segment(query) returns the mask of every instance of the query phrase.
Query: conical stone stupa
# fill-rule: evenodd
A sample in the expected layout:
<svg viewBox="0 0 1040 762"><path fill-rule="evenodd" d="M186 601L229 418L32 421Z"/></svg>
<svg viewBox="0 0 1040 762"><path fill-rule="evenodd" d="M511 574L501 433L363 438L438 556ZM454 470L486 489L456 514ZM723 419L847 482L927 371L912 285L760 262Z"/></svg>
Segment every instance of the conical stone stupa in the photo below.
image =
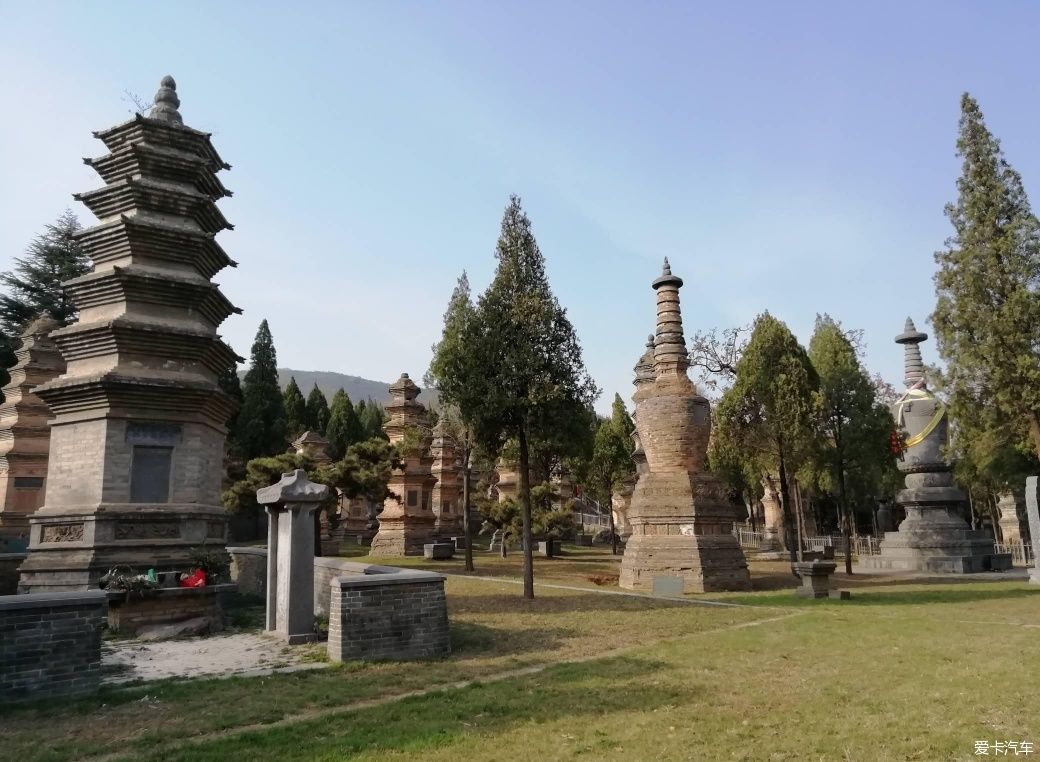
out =
<svg viewBox="0 0 1040 762"><path fill-rule="evenodd" d="M636 366L635 415L638 459L643 460L627 513L631 529L621 566L620 584L624 589L652 591L655 577L681 577L684 593L751 589L746 559L732 530L738 510L717 478L707 471L707 448L712 424L708 400L699 394L687 374L689 362L683 329L679 293L684 281L672 274L666 258L662 275L653 282L657 305L657 329L654 337L651 369L647 352Z"/></svg>
<svg viewBox="0 0 1040 762"><path fill-rule="evenodd" d="M217 327L236 310L210 278L233 263L215 239L217 232L231 227L214 203L229 194L216 175L229 167L215 151L208 134L183 125L174 79L164 77L148 117L139 114L123 124L95 133L110 153L84 162L103 178L103 188L76 195L100 220L76 236L94 265L91 272L63 283L79 312L77 321L51 334L67 366L64 374L34 389L53 414L44 505L31 519L29 556L21 567L21 592L73 591L93 588L111 567L127 566L134 570L187 571L196 548L224 551L227 517L220 500L226 426L233 403L219 388L218 377L239 358L218 336Z"/></svg>
<svg viewBox="0 0 1040 762"><path fill-rule="evenodd" d="M963 517L968 497L954 483L951 464L947 463L943 454L948 441L948 419L944 406L927 387L924 365L919 345L929 337L917 330L912 320L907 318L903 332L894 338L897 344L903 344L906 390L891 409L897 425L906 435L898 468L905 473L905 489L896 494L896 502L906 510L906 517L895 532L886 532L878 555L865 557L861 562L865 568L948 573L970 573L1011 568L1011 555L996 553L992 538L984 532L971 529Z"/></svg>

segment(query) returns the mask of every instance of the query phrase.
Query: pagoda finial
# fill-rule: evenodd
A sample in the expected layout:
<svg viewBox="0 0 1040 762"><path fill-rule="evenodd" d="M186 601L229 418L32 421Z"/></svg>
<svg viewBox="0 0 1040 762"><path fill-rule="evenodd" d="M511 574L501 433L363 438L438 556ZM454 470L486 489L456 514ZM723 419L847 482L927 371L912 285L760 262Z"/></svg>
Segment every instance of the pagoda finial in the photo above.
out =
<svg viewBox="0 0 1040 762"><path fill-rule="evenodd" d="M154 105L148 114L149 118L155 119L179 126L183 126L183 120L178 110L180 101L176 93L176 83L172 76L167 75L161 80L160 87L154 98Z"/></svg>
<svg viewBox="0 0 1040 762"><path fill-rule="evenodd" d="M905 323L904 332L895 337L896 343L903 344L904 349L905 382L908 388L917 385L923 386L925 377L924 366L919 344L927 340L928 335L917 330L912 319L908 317Z"/></svg>
<svg viewBox="0 0 1040 762"><path fill-rule="evenodd" d="M689 364L689 359L684 336L679 295L679 290L683 284L682 279L672 274L668 260L665 257L662 275L653 281L652 285L657 294L657 328L654 346L655 373L659 375L666 370L677 370L684 373Z"/></svg>

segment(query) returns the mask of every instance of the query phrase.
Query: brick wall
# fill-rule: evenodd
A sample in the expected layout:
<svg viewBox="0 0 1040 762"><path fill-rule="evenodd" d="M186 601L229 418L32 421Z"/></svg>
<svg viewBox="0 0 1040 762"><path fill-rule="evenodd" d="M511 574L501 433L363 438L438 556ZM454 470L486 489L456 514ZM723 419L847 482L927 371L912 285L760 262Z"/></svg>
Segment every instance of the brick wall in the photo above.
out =
<svg viewBox="0 0 1040 762"><path fill-rule="evenodd" d="M89 694L95 692L100 684L101 633L106 617L107 598L103 591L0 596L0 703Z"/></svg>
<svg viewBox="0 0 1040 762"><path fill-rule="evenodd" d="M450 638L444 588L444 576L432 572L395 569L388 573L338 576L329 583L331 602L328 648L329 658L334 661L361 660L403 660L436 658L450 653Z"/></svg>

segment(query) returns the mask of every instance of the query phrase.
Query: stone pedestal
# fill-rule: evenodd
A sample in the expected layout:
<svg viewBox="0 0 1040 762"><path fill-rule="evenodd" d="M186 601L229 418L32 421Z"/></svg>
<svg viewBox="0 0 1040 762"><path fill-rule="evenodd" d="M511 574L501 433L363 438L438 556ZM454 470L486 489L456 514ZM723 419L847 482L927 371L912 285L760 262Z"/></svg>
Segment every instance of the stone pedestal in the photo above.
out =
<svg viewBox="0 0 1040 762"><path fill-rule="evenodd" d="M815 560L810 562L797 562L792 564L792 569L801 579L802 585L794 591L797 596L810 598L827 598L830 593L830 579L836 568L836 562Z"/></svg>
<svg viewBox="0 0 1040 762"><path fill-rule="evenodd" d="M887 532L882 540L879 554L861 559L863 568L957 574L1011 569L1011 555L996 553L992 538L984 532L971 529L962 517L966 496L954 483L951 466L945 462L943 452L948 440L948 422L944 405L926 388L923 362L918 345L928 338L908 318L903 333L896 337L896 342L904 345L904 353L907 390L894 407L894 418L907 434L899 467L905 474L906 488L896 495L897 503L905 509L906 515L896 532Z"/></svg>
<svg viewBox="0 0 1040 762"><path fill-rule="evenodd" d="M707 469L706 456L711 424L709 401L697 393L687 374L688 362L679 301L681 279L672 275L666 259L663 274L652 283L657 296L657 328L652 357L645 353L636 366L635 421L638 438L637 449L647 461L634 488L628 514L632 530L622 560L619 583L622 588L651 592L655 577L682 577L683 593L751 589L746 560L732 529L738 509L729 499L724 487Z"/></svg>
<svg viewBox="0 0 1040 762"><path fill-rule="evenodd" d="M257 503L265 505L269 518L267 584L266 629L275 633L291 645L308 642L314 638L314 525L313 512L327 496L329 487L310 482L301 468L283 475L279 483L257 491Z"/></svg>
<svg viewBox="0 0 1040 762"><path fill-rule="evenodd" d="M1040 585L1040 495L1038 495L1038 477L1032 476L1027 478L1026 487L1026 508L1030 537L1033 553L1033 566L1029 571L1029 580L1034 584Z"/></svg>

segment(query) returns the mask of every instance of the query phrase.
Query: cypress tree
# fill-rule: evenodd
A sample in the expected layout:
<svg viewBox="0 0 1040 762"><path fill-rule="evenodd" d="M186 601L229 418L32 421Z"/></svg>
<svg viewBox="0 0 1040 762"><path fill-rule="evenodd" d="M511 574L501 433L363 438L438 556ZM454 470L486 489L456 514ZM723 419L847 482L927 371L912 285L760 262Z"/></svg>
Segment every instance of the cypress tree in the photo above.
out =
<svg viewBox="0 0 1040 762"><path fill-rule="evenodd" d="M218 386L234 401L234 407L227 423L228 432L227 437L227 447L230 454L236 457L241 457L241 435L238 425L243 398L243 391L236 364L228 367L218 379Z"/></svg>
<svg viewBox="0 0 1040 762"><path fill-rule="evenodd" d="M285 414L282 395L278 381L276 354L272 336L266 318L260 325L251 350L250 365L243 382L243 403L239 418L239 439L243 457L247 460L259 457L267 457L283 453L287 447Z"/></svg>
<svg viewBox="0 0 1040 762"><path fill-rule="evenodd" d="M561 423L583 416L599 392L584 367L578 336L548 284L544 261L518 197L512 196L504 214L496 252L498 264L493 281L476 305L474 319L467 321L450 371L438 377L440 393L445 402L456 406L473 431L476 440L493 454L509 439L517 440L520 471L520 500L524 545L524 598L534 598L532 544L531 443L552 440Z"/></svg>
<svg viewBox="0 0 1040 762"><path fill-rule="evenodd" d="M15 259L15 269L0 274L0 283L6 291L0 298L0 331L9 338L16 338L30 321L46 312L61 325L69 324L75 317L75 308L61 286L62 282L89 272L92 264L76 240L76 235L82 228L75 214L67 209L54 224L47 225L45 231L31 242L23 257Z"/></svg>
<svg viewBox="0 0 1040 762"><path fill-rule="evenodd" d="M307 398L305 408L305 418L306 428L324 436L328 425L330 412L327 399L315 383Z"/></svg>
<svg viewBox="0 0 1040 762"><path fill-rule="evenodd" d="M362 440L362 433L361 424L356 415L353 404L344 389L340 388L334 395L330 409L330 413L327 430L325 435L329 442L329 453L336 460L343 458L349 446Z"/></svg>
<svg viewBox="0 0 1040 762"><path fill-rule="evenodd" d="M990 133L976 101L967 92L962 96L957 153L963 160L957 200L945 208L955 232L935 256L939 269L935 276L937 303L932 317L939 352L947 366L946 381L953 419L968 422L976 407L992 412L979 435L995 433L1029 444L1040 455L1040 294L1040 222L1032 212L1020 175L1006 161L998 140Z"/></svg>
<svg viewBox="0 0 1040 762"><path fill-rule="evenodd" d="M291 378L283 393L283 404L285 415L287 433L290 438L294 439L306 430L306 402L294 377Z"/></svg>

